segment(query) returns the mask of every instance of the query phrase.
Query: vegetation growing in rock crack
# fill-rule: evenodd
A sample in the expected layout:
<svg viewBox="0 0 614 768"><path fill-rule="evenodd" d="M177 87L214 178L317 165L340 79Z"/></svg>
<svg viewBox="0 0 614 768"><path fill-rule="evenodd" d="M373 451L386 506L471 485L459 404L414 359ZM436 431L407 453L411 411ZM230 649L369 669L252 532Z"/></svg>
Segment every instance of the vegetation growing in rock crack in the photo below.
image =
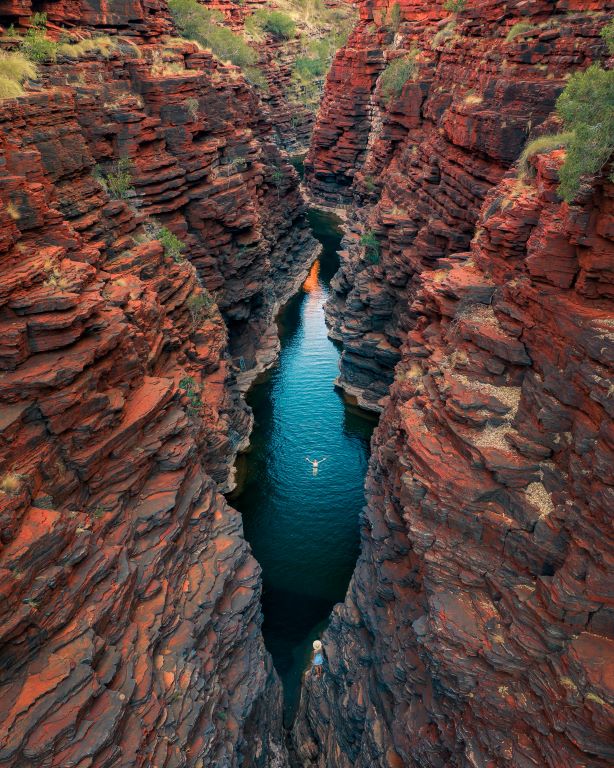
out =
<svg viewBox="0 0 614 768"><path fill-rule="evenodd" d="M506 42L511 42L517 37L525 34L530 31L534 29L534 25L530 23L526 22L518 22L513 25L508 32L505 39Z"/></svg>
<svg viewBox="0 0 614 768"><path fill-rule="evenodd" d="M415 77L417 70L417 63L416 59L419 52L417 48L412 48L405 56L393 59L382 73L380 77L380 82L382 95L387 99L398 97L401 93L404 86L407 82Z"/></svg>
<svg viewBox="0 0 614 768"><path fill-rule="evenodd" d="M614 55L614 18L610 22L603 27L600 33L606 44L606 46L610 55Z"/></svg>
<svg viewBox="0 0 614 768"><path fill-rule="evenodd" d="M378 264L380 260L380 246L379 241L373 230L370 229L363 233L360 239L360 244L365 250L365 254L370 263L374 264Z"/></svg>
<svg viewBox="0 0 614 768"><path fill-rule="evenodd" d="M94 176L106 190L110 196L116 199L125 199L131 196L134 191L132 184L131 163L129 158L122 158L112 164L110 168L106 170L97 165L94 171Z"/></svg>
<svg viewBox="0 0 614 768"><path fill-rule="evenodd" d="M197 414L199 412L203 405L201 394L201 390L192 376L185 376L179 382L179 389L183 391L184 395L188 398L189 403L188 408L188 412L193 415Z"/></svg>
<svg viewBox="0 0 614 768"><path fill-rule="evenodd" d="M47 16L46 13L35 13L30 20L32 26L28 29L21 45L21 51L31 60L35 62L40 62L48 60L55 61L57 57L58 44L52 40L48 39L46 35Z"/></svg>
<svg viewBox="0 0 614 768"><path fill-rule="evenodd" d="M402 17L401 9L399 3L395 2L392 6L390 11L389 20L389 26L392 31L396 33L399 29L401 23Z"/></svg>
<svg viewBox="0 0 614 768"><path fill-rule="evenodd" d="M529 159L538 154L552 151L556 149L567 147L573 137L573 132L566 132L552 135L547 135L539 137L529 142L524 148L518 160L518 177L522 179L527 177L530 173L531 167L529 164Z"/></svg>
<svg viewBox="0 0 614 768"><path fill-rule="evenodd" d="M160 227L157 233L157 237L160 241L164 249L165 255L171 258L177 263L184 261L183 251L185 250L186 246L184 242L166 227Z"/></svg>

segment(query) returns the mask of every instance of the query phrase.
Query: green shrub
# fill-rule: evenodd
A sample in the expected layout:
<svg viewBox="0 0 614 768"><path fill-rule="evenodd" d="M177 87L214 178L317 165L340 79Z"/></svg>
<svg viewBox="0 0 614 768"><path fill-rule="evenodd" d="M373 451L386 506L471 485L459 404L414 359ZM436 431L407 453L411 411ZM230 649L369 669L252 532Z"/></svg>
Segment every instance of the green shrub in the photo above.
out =
<svg viewBox="0 0 614 768"><path fill-rule="evenodd" d="M199 412L203 405L201 394L201 390L196 383L195 379L191 376L185 376L179 382L179 388L188 399L189 400L188 411L190 414L194 415Z"/></svg>
<svg viewBox="0 0 614 768"><path fill-rule="evenodd" d="M94 171L94 176L105 189L112 198L119 199L125 199L131 196L133 191L131 169L131 164L129 158L122 158L113 164L110 169L105 171L98 166Z"/></svg>
<svg viewBox="0 0 614 768"><path fill-rule="evenodd" d="M157 236L164 248L165 255L172 258L177 263L184 261L183 251L186 249L185 243L166 227L161 227L158 231Z"/></svg>
<svg viewBox="0 0 614 768"><path fill-rule="evenodd" d="M31 25L39 29L46 29L47 25L47 13L43 12L36 12L30 19Z"/></svg>
<svg viewBox="0 0 614 768"><path fill-rule="evenodd" d="M384 97L388 99L399 96L406 82L415 77L417 70L417 65L416 58L418 53L417 49L412 49L406 56L394 59L390 62L380 76L381 90Z"/></svg>
<svg viewBox="0 0 614 768"><path fill-rule="evenodd" d="M281 40L287 40L293 38L296 33L296 25L290 16L280 11L267 11L263 9L259 9L253 15L254 23L262 30Z"/></svg>
<svg viewBox="0 0 614 768"><path fill-rule="evenodd" d="M35 28L30 28L27 32L21 45L21 50L30 60L35 62L50 61L55 61L57 57L58 44L47 38L45 29Z"/></svg>
<svg viewBox="0 0 614 768"><path fill-rule="evenodd" d="M604 71L600 66L594 64L582 72L577 72L572 76L564 90L558 98L556 108L567 130L574 134L568 144L566 159L560 171L559 194L568 202L572 202L580 187L582 176L593 176L599 172L608 161L614 151L614 70Z"/></svg>
<svg viewBox="0 0 614 768"><path fill-rule="evenodd" d="M608 24L603 27L600 33L604 40L606 44L608 51L610 55L614 56L614 18Z"/></svg>
<svg viewBox="0 0 614 768"><path fill-rule="evenodd" d="M293 71L295 75L302 79L310 80L315 77L322 77L326 71L326 63L323 58L299 57L295 61Z"/></svg>
<svg viewBox="0 0 614 768"><path fill-rule="evenodd" d="M528 161L535 155L548 152L568 146L573 137L573 132L567 132L550 135L546 135L529 142L525 147L518 160L518 176L523 179L528 175L530 168Z"/></svg>
<svg viewBox="0 0 614 768"><path fill-rule="evenodd" d="M465 8L466 4L466 0L447 0L444 4L444 9L451 12L456 13L462 12Z"/></svg>
<svg viewBox="0 0 614 768"><path fill-rule="evenodd" d="M399 3L395 2L392 6L390 12L389 25L391 29L395 32L397 32L400 26L402 18L401 9Z"/></svg>
<svg viewBox="0 0 614 768"><path fill-rule="evenodd" d="M176 26L183 38L194 40L210 50L219 58L223 60L229 60L234 64L244 69L255 65L257 61L257 54L241 36L219 23L222 18L220 14L206 9L195 0L169 0L169 7Z"/></svg>
<svg viewBox="0 0 614 768"><path fill-rule="evenodd" d="M368 230L363 233L360 239L360 245L364 247L367 259L373 264L378 264L380 260L380 244L373 230Z"/></svg>
<svg viewBox="0 0 614 768"><path fill-rule="evenodd" d="M505 41L509 43L517 37L526 33L534 29L533 25L527 22L518 22L511 27L506 36Z"/></svg>

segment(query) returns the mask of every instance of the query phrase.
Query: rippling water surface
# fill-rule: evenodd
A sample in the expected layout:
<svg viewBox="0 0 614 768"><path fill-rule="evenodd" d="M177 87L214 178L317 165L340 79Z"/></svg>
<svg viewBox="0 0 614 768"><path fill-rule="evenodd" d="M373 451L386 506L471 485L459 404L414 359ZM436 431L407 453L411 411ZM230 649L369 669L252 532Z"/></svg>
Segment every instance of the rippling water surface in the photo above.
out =
<svg viewBox="0 0 614 768"><path fill-rule="evenodd" d="M231 501L242 513L246 537L263 569L264 638L284 685L287 718L294 711L302 672L308 660L311 642L322 630L334 604L343 599L358 555L358 515L364 503L363 487L374 420L345 403L332 384L338 373L339 352L327 336L323 309L329 290L329 281L337 269L340 235L335 217L313 210L308 214L313 233L324 245L323 255L314 265L300 293L286 306L279 318L282 351L278 362L250 392L247 399L254 411L256 424L251 437L251 451L242 458L238 469L243 477L240 494ZM326 459L315 476L305 458Z"/></svg>

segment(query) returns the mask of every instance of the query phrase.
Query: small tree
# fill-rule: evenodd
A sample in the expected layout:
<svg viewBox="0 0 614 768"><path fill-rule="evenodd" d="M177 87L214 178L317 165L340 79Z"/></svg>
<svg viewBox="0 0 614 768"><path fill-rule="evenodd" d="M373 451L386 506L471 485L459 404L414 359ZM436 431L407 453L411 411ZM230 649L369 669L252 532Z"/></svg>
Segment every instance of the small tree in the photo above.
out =
<svg viewBox="0 0 614 768"><path fill-rule="evenodd" d="M165 255L172 258L177 263L183 262L184 260L183 252L186 247L184 242L166 227L162 227L157 231L157 236L164 248Z"/></svg>
<svg viewBox="0 0 614 768"><path fill-rule="evenodd" d="M609 160L614 150L614 70L604 70L595 64L584 71L574 73L566 87L557 100L556 109L565 126L573 135L567 146L567 155L560 172L559 194L568 202L572 201L580 188L582 177L597 174Z"/></svg>

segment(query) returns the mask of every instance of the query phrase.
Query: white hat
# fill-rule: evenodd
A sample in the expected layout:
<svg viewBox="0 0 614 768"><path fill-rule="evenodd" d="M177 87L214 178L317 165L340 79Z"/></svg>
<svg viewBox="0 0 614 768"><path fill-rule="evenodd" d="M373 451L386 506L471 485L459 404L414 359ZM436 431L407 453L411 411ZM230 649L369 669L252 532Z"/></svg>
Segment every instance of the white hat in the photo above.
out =
<svg viewBox="0 0 614 768"><path fill-rule="evenodd" d="M322 648L322 644L320 640L317 640L313 641L313 649L316 651L320 651Z"/></svg>

